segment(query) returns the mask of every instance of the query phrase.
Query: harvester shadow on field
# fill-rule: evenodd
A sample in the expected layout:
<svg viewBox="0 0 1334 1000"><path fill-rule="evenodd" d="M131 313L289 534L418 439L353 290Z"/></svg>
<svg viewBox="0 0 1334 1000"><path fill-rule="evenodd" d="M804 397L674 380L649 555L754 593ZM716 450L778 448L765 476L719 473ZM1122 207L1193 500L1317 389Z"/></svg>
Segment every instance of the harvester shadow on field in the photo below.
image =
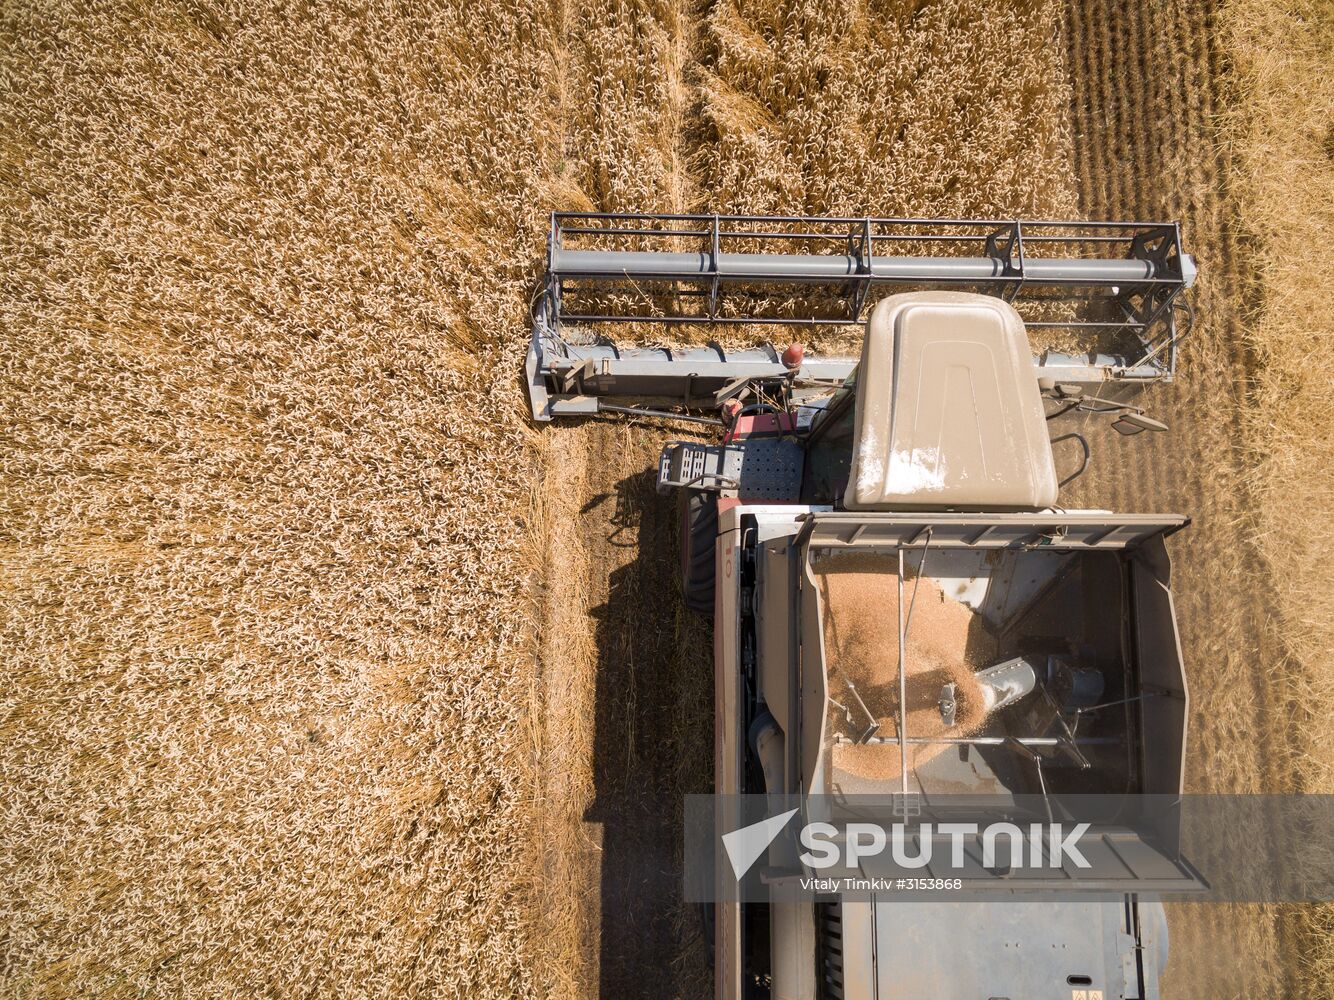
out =
<svg viewBox="0 0 1334 1000"><path fill-rule="evenodd" d="M683 607L678 583L675 497L655 493L655 471L651 468L618 481L614 494L602 494L583 509L586 517L598 506L606 519L590 517L589 547L622 549L607 555L606 564L624 560L626 547L636 548L632 560L610 571L606 602L592 610L598 654L593 761L595 797L584 818L602 826L600 917L600 996L608 997L697 995L709 972L697 908L683 902L683 796L710 791L712 768L712 674L709 625ZM595 550L594 563L604 562Z"/></svg>

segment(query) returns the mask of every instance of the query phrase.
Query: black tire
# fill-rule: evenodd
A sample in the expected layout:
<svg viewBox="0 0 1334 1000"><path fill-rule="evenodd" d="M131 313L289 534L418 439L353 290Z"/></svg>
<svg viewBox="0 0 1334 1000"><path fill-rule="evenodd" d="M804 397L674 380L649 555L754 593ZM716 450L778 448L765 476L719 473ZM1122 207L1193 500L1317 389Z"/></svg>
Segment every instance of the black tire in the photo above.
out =
<svg viewBox="0 0 1334 1000"><path fill-rule="evenodd" d="M714 609L715 571L715 546L718 528L717 496L710 492L686 490L682 507L682 530L681 537L684 604L691 610L711 617Z"/></svg>

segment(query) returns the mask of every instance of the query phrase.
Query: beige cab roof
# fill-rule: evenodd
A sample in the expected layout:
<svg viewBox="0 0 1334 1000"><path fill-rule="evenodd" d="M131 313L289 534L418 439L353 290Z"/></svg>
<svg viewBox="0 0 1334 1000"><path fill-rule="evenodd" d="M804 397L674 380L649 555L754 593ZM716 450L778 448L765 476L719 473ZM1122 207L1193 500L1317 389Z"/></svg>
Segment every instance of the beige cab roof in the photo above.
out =
<svg viewBox="0 0 1334 1000"><path fill-rule="evenodd" d="M1040 510L1054 505L1058 490L1042 402L1023 321L1011 305L996 297L956 292L920 292L892 296L879 302L869 317L857 379L853 457L844 503L848 510L905 510L946 509L970 511Z"/></svg>

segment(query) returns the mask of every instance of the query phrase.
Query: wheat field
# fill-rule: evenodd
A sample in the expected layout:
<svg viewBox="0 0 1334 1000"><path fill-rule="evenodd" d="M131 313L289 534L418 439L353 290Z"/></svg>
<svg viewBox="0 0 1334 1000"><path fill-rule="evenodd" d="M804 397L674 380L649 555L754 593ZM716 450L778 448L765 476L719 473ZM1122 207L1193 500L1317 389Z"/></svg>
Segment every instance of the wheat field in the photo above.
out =
<svg viewBox="0 0 1334 1000"><path fill-rule="evenodd" d="M699 996L708 989L708 964L694 912L670 901L679 885L680 796L709 789L712 730L708 629L675 598L674 512L651 487L657 448L683 428L612 421L534 430L517 379L552 209L1047 216L1177 214L1202 261L1201 324L1181 383L1162 397L1178 433L1145 456L1117 443L1085 483L1087 501L1197 513L1197 548L1174 550L1191 681L1220 690L1193 730L1213 765L1192 770L1194 788L1330 790L1329 535L1308 530L1332 511L1328 308L1309 252L1330 230L1331 13L1315 1L1150 4L1133 18L1114 3L778 0L535 2L11 2L0 9L0 472L0 637L9 671L0 706L0 992L17 996ZM1236 908L1184 924L1173 958L1194 977L1168 982L1169 998L1220 981L1214 995L1327 995L1334 976L1327 911ZM1268 702L1224 686L1254 661L1274 670ZM1211 940L1243 941L1237 965L1209 971ZM1226 737L1235 725L1259 727L1268 764ZM1129 483L1111 471L1131 455L1142 472ZM1285 726L1287 704L1306 706L1296 730Z"/></svg>
<svg viewBox="0 0 1334 1000"><path fill-rule="evenodd" d="M287 5L7 4L0 18L4 402L3 639L8 676L2 699L0 896L3 992L30 995L520 995L534 991L524 932L531 780L530 520L534 445L514 390L529 283L537 260L547 149L533 135L557 100L549 74L554 11L541 7Z"/></svg>

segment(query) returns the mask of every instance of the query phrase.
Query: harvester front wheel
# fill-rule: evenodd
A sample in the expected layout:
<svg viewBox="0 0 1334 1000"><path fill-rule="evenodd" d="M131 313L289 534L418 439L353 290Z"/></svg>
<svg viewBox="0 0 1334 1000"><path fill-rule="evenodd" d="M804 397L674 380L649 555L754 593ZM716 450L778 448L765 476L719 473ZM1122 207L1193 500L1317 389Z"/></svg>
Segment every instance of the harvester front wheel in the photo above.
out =
<svg viewBox="0 0 1334 1000"><path fill-rule="evenodd" d="M684 603L690 610L711 616L714 608L715 570L715 546L718 524L717 494L703 491L685 490L682 506L682 522L681 541Z"/></svg>

